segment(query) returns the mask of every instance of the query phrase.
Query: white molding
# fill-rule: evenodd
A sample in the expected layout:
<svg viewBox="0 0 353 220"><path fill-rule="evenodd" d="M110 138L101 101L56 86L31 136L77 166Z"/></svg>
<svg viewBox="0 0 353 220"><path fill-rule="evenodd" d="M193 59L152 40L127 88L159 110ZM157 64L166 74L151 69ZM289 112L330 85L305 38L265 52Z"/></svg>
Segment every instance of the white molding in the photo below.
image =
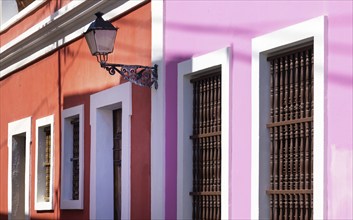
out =
<svg viewBox="0 0 353 220"><path fill-rule="evenodd" d="M84 205L84 105L81 105L70 108L62 110L62 133L61 172L61 202L60 209L83 209ZM79 199L75 200L71 199L72 187L72 163L70 160L72 157L72 139L73 131L71 123L71 118L79 116Z"/></svg>
<svg viewBox="0 0 353 220"><path fill-rule="evenodd" d="M112 1L108 0L96 1L78 0L71 2L50 16L41 21L5 45L0 48L0 61L2 64L0 71L0 78L4 77L7 75L55 50L64 45L69 43L78 38L81 37L90 24L90 22L94 20L94 14L98 11L107 12L102 18L109 20L121 15L141 4L147 0L121 1Z"/></svg>
<svg viewBox="0 0 353 220"><path fill-rule="evenodd" d="M35 210L53 210L53 198L54 168L55 164L54 163L54 153L55 149L54 136L54 115L49 115L51 116L44 117L36 120L36 139L35 160L35 198L34 196L35 204ZM38 162L39 134L39 128L43 127L49 125L50 125L51 129L51 150L50 155L51 153L50 164L50 192L49 201L47 202L42 201L38 201Z"/></svg>
<svg viewBox="0 0 353 220"><path fill-rule="evenodd" d="M315 184L314 189L314 219L324 219L324 191L325 183L324 176L325 170L324 163L325 139L325 125L327 122L325 119L325 76L326 72L325 61L325 46L326 16L321 16L273 32L253 39L252 42L252 75L251 79L252 95L252 133L251 156L251 219L257 219L263 216L259 216L259 186L260 182L259 177L259 147L260 129L259 125L260 121L260 82L260 73L265 74L260 67L260 63L264 61L268 53L305 42L309 40L313 40L314 54L314 109L314 125L315 129L314 134L314 156L314 180Z"/></svg>
<svg viewBox="0 0 353 220"><path fill-rule="evenodd" d="M19 12L3 24L1 24L0 29L0 34L1 34L23 18L25 17L38 8L46 2L48 1L46 0L37 0L33 2L21 11Z"/></svg>
<svg viewBox="0 0 353 220"><path fill-rule="evenodd" d="M229 160L230 152L229 139L230 119L229 115L230 110L229 106L230 98L230 69L231 51L229 47L228 47L197 57L192 58L178 64L178 118L177 157L177 219L191 219L191 214L192 204L189 194L192 190L192 152L192 144L189 137L192 132L192 108L192 86L190 82L190 77L202 71L221 64L222 104L221 109L222 125L222 129L221 143L222 147L221 180L221 219L229 219Z"/></svg>
<svg viewBox="0 0 353 220"><path fill-rule="evenodd" d="M30 207L30 156L31 134L31 117L27 117L20 120L15 121L8 124L8 211L9 215L8 218L11 219L12 207L12 136L20 134L25 133L26 140L25 145L25 209L24 211L26 219L29 219Z"/></svg>
<svg viewBox="0 0 353 220"><path fill-rule="evenodd" d="M78 0L70 3L67 6L60 9L51 16L49 16L24 32L0 48L0 53L2 53L8 50L12 47L30 37L36 33L52 23L55 23L56 21L64 16L72 10L77 7L85 1L81 0Z"/></svg>
<svg viewBox="0 0 353 220"><path fill-rule="evenodd" d="M121 185L121 219L130 219L131 183L131 125L132 103L132 88L131 83L125 83L91 95L90 102L91 144L90 186L90 219L110 219L114 218L113 209L113 195L112 190L113 184L112 177L114 172L106 172L113 169L112 154L113 139L112 132L112 110L122 108L122 142ZM106 175L102 179L100 175Z"/></svg>
<svg viewBox="0 0 353 220"><path fill-rule="evenodd" d="M158 90L152 89L151 93L152 97L151 102L151 219L165 219L165 144L165 71L163 50L164 42L164 25L163 21L164 17L164 2L159 0L151 0L152 31L152 45L151 64L158 64Z"/></svg>

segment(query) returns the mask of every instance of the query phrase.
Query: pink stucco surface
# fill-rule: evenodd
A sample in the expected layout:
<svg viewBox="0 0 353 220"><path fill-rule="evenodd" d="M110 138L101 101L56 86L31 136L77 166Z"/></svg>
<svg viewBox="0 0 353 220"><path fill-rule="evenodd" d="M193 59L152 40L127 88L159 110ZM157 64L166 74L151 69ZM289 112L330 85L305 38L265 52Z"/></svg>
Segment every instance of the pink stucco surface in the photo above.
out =
<svg viewBox="0 0 353 220"><path fill-rule="evenodd" d="M251 39L258 36L316 17L326 15L328 23L326 36L327 40L327 50L326 63L327 67L325 93L326 98L325 121L326 130L325 138L325 217L329 219L353 219L352 175L353 171L352 159L353 155L353 81L352 49L353 1L186 1L166 0L165 5L165 50L166 74L166 219L176 219L177 131L177 64L192 57L208 53L227 46L232 47L230 110L231 135L230 144L230 209L230 219L249 219L251 210L250 199L251 189Z"/></svg>

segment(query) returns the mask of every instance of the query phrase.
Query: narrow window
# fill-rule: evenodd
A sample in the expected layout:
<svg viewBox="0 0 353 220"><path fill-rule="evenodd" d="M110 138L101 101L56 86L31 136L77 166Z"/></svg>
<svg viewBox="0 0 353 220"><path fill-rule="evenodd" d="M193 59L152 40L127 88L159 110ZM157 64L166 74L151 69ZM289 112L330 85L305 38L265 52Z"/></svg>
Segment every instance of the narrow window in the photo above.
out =
<svg viewBox="0 0 353 220"><path fill-rule="evenodd" d="M113 167L114 177L114 219L116 219L120 220L121 218L121 150L122 136L121 138L122 132L122 126L121 122L122 116L121 112L122 113L121 109L118 109L113 111L113 163L114 169Z"/></svg>
<svg viewBox="0 0 353 220"><path fill-rule="evenodd" d="M62 142L61 173L61 209L83 209L83 177L84 165L83 167L84 153L83 148L84 142L83 138L84 124L83 116L84 112L83 104L75 107L64 109L62 113Z"/></svg>
<svg viewBox="0 0 353 220"><path fill-rule="evenodd" d="M53 170L53 135L53 116L48 116L48 117L36 120L36 125L37 134L36 143L36 170L35 193L35 210L53 210L52 204Z"/></svg>
<svg viewBox="0 0 353 220"><path fill-rule="evenodd" d="M72 145L73 153L72 151L73 156L71 160L73 164L72 167L72 193L72 199L74 200L78 200L79 198L79 119L80 118L76 117L75 118L71 120L71 122L73 129L73 133L72 137L73 141L73 147Z"/></svg>
<svg viewBox="0 0 353 220"><path fill-rule="evenodd" d="M221 219L221 77L220 68L211 73L191 80L193 87L193 135L190 137L193 142L193 191L189 193L193 198L193 219Z"/></svg>
<svg viewBox="0 0 353 220"><path fill-rule="evenodd" d="M50 186L51 174L50 176L51 168L51 130L50 126L47 126L43 128L43 129L45 137L45 158L43 164L43 165L45 169L45 185L44 200L45 202L49 202L50 196Z"/></svg>
<svg viewBox="0 0 353 220"><path fill-rule="evenodd" d="M266 191L270 199L270 219L313 219L313 121L314 107L313 92L313 84L314 80L313 75L313 63L314 57L312 44L309 46L303 46L287 52L271 56L268 59L270 66L270 123L266 125L269 130L270 140L270 189Z"/></svg>
<svg viewBox="0 0 353 220"><path fill-rule="evenodd" d="M51 155L52 151L51 146L52 148L51 137L51 126L49 125L48 125L40 127L37 131L38 133L38 151L37 158L38 156L37 173L37 201L44 202L49 202L50 200L51 173Z"/></svg>
<svg viewBox="0 0 353 220"><path fill-rule="evenodd" d="M11 219L25 219L25 184L26 186L25 177L25 170L26 148L26 137L25 133L12 136L12 174L11 172L12 178L12 208Z"/></svg>

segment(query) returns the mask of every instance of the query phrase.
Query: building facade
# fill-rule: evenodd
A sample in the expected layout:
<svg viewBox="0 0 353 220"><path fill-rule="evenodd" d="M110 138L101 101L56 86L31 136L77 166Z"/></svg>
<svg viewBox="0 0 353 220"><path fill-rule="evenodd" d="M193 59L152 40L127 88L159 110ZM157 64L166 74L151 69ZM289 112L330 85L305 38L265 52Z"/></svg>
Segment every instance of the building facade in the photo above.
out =
<svg viewBox="0 0 353 220"><path fill-rule="evenodd" d="M118 76L111 76L104 70L90 53L82 33L95 18L94 13L101 11L112 21L113 25L120 28L116 44L116 56L108 57L111 62L119 56L119 62L129 64L151 65L151 2L131 1L35 1L27 7L35 7L16 20L16 15L1 27L1 143L1 218L64 219L92 219L120 217L142 219L150 217L150 157L151 89L132 85ZM120 191L121 202L114 202L114 192ZM113 149L119 148L120 158L113 158ZM120 119L112 119L116 109L120 110ZM114 171L116 177L111 174L107 180L105 174ZM120 143L115 144L116 138L120 138ZM120 205L117 211L114 205ZM118 177L125 181L117 181Z"/></svg>
<svg viewBox="0 0 353 220"><path fill-rule="evenodd" d="M192 216L191 198L187 197L193 186L191 181L187 183L181 178L187 176L191 179L193 175L189 163L194 159L186 155L192 151L184 146L193 144L187 139L193 132L191 123L185 125L192 117L193 102L187 98L192 91L189 80L201 74L206 74L209 69L220 65L222 78L222 180L221 195L228 198L221 199L222 219L245 219L268 218L270 214L270 204L267 190L271 189L271 179L280 172L295 173L301 169L292 165L276 171L269 158L278 156L277 165L281 162L278 153L271 151L270 129L266 127L271 120L271 105L276 105L280 112L280 105L275 103L271 94L270 66L267 58L291 51L308 43L314 46L314 55L313 110L313 170L313 211L313 218L318 219L348 219L352 216L352 193L352 36L352 2L344 1L317 1L313 2L293 1L257 1L253 2L225 1L221 3L213 1L193 1L189 2L165 1L165 52L164 57L166 65L166 104L166 219L172 219ZM286 154L285 142L282 147L279 140L275 144L279 150L285 150L283 160L298 160L299 167L302 162L290 151ZM295 142L289 142L297 135L283 132L283 138L288 139L289 150L295 148ZM291 98L288 85L288 93L283 92L283 97ZM297 201L293 199L293 204L288 206L294 207ZM278 88L278 99L280 99L280 89ZM289 193L281 196L288 198ZM308 167L303 160L303 167ZM302 93L298 88L298 96ZM301 137L300 130L297 136ZM277 86L281 86L279 80Z"/></svg>
<svg viewBox="0 0 353 220"><path fill-rule="evenodd" d="M0 51L0 218L71 219L254 219L262 218L283 219L353 219L353 62L352 1L171 1L63 1L1 1L2 16ZM136 64L150 66L158 64L158 89L141 87L126 81L118 75L110 76L90 53L83 35L99 10L118 29L114 52L108 56L111 63Z"/></svg>

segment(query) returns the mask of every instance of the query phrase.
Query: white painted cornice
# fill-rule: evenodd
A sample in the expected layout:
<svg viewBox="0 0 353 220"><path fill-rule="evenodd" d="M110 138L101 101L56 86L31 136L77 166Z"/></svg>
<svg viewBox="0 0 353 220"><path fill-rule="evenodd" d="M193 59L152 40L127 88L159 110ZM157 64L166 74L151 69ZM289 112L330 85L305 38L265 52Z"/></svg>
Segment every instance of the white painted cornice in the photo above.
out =
<svg viewBox="0 0 353 220"><path fill-rule="evenodd" d="M36 0L30 4L25 8L19 12L9 20L7 21L3 24L1 24L0 29L0 34L4 32L10 28L10 27L18 22L32 12L38 8L46 2L48 0Z"/></svg>
<svg viewBox="0 0 353 220"><path fill-rule="evenodd" d="M2 47L0 49L0 79L43 56L72 41L82 36L82 35L89 25L95 18L95 13L99 11L105 13L104 19L111 20L146 1L144 0L134 0L130 1L126 0L119 1L105 0L76 0L71 2L50 16L46 18Z"/></svg>

